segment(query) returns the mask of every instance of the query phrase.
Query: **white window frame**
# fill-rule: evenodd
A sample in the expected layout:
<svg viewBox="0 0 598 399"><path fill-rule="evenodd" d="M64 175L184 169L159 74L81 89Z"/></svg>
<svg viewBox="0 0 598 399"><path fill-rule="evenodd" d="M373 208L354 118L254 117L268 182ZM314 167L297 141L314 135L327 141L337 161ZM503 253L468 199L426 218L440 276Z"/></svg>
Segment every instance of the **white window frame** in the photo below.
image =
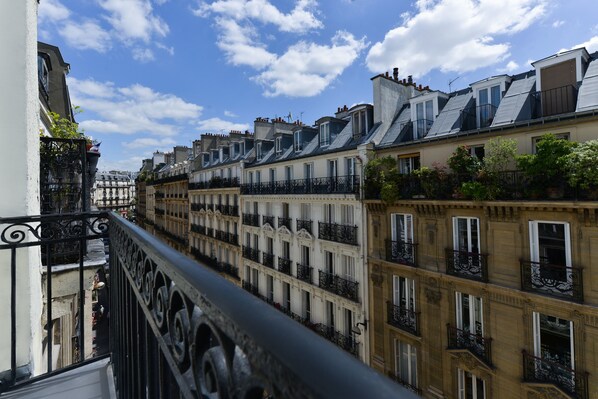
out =
<svg viewBox="0 0 598 399"><path fill-rule="evenodd" d="M541 332L540 319L541 313L537 312L533 312L532 319L533 323L534 355L539 358L543 358L541 347ZM575 364L574 325L573 321L569 320L570 351L571 363L568 367L575 371Z"/></svg>
<svg viewBox="0 0 598 399"><path fill-rule="evenodd" d="M355 258L349 255L342 254L341 257L342 276L341 277L349 281L356 281L356 265Z"/></svg>
<svg viewBox="0 0 598 399"><path fill-rule="evenodd" d="M413 224L413 214L393 213L391 216L391 240L397 242L414 243ZM403 225L401 229L400 228L398 219L403 219ZM405 239L400 238L404 237Z"/></svg>
<svg viewBox="0 0 598 399"><path fill-rule="evenodd" d="M300 152L304 149L303 148L301 140L301 131L295 131L293 134L293 146L294 152Z"/></svg>
<svg viewBox="0 0 598 399"><path fill-rule="evenodd" d="M262 143L260 142L259 141L256 145L256 159L257 161L261 161L263 159L262 148Z"/></svg>
<svg viewBox="0 0 598 399"><path fill-rule="evenodd" d="M396 275L393 275L393 305L398 306L404 309L415 312L416 307L415 281L416 280ZM404 297L405 304L401 303Z"/></svg>
<svg viewBox="0 0 598 399"><path fill-rule="evenodd" d="M280 136L275 138L275 150L276 154L280 154L282 151L282 137Z"/></svg>
<svg viewBox="0 0 598 399"><path fill-rule="evenodd" d="M453 247L455 251L460 251L459 246L459 235L458 222L461 218L467 220L467 253L474 253L473 240L471 224L472 221L475 221L477 226L477 242L478 246L477 249L477 253L481 253L480 230L480 221L478 217L474 217L455 216L457 217L453 217Z"/></svg>
<svg viewBox="0 0 598 399"><path fill-rule="evenodd" d="M565 241L566 264L563 266L571 267L571 248L570 225L568 222L554 221L537 220L529 221L530 252L530 260L533 262L540 262L539 245L539 241L538 224L547 224L564 225Z"/></svg>
<svg viewBox="0 0 598 399"><path fill-rule="evenodd" d="M329 122L325 122L320 125L320 146L324 147L330 145L330 124Z"/></svg>
<svg viewBox="0 0 598 399"><path fill-rule="evenodd" d="M470 373L462 369L458 368L458 399L468 399L466 389L466 373L468 373L471 375L472 395L472 399L486 399L487 394L486 387L486 381L472 373ZM477 390L478 379L482 381L483 387L483 397L478 397Z"/></svg>
<svg viewBox="0 0 598 399"><path fill-rule="evenodd" d="M459 292L455 292L455 297L456 325L458 329L483 337L484 335L484 316L483 299L470 294L467 294ZM463 297L467 297L469 302L469 308L468 312L469 324L468 326L464 325L462 304L463 302ZM478 332L476 323L479 323L480 327L480 331Z"/></svg>
<svg viewBox="0 0 598 399"><path fill-rule="evenodd" d="M401 379L404 382L414 387L418 387L417 372L417 352L415 347L399 340L395 339L394 341L395 375ZM404 369L407 378L404 378L402 374Z"/></svg>

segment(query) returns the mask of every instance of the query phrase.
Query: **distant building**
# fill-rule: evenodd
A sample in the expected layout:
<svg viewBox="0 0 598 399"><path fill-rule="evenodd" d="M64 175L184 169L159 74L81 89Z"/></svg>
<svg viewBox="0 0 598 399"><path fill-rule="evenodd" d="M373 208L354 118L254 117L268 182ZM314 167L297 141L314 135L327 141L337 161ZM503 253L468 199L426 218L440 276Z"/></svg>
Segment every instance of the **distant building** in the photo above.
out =
<svg viewBox="0 0 598 399"><path fill-rule="evenodd" d="M128 175L130 174L106 172L97 173L93 191L94 204L101 210L106 210L117 211L123 215L127 215L134 205L135 193L135 187L134 180Z"/></svg>

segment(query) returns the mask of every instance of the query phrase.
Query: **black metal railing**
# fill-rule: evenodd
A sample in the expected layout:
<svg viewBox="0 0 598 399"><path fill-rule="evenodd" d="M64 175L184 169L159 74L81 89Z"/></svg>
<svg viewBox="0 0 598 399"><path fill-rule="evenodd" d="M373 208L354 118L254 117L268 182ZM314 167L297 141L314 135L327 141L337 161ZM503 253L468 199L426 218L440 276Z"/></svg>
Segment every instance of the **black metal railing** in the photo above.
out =
<svg viewBox="0 0 598 399"><path fill-rule="evenodd" d="M194 211L199 211L203 209L204 209L204 205L201 203L191 203L191 210Z"/></svg>
<svg viewBox="0 0 598 399"><path fill-rule="evenodd" d="M278 217L278 223L277 227L280 228L283 226L287 228L288 230L292 232L292 219L288 217Z"/></svg>
<svg viewBox="0 0 598 399"><path fill-rule="evenodd" d="M257 285L253 285L253 284L244 280L242 282L242 288L256 296L261 296L259 293L259 289Z"/></svg>
<svg viewBox="0 0 598 399"><path fill-rule="evenodd" d="M9 349L10 370L0 370L0 392L17 383L30 377L30 369L23 359L30 359L29 349L37 346L51 349L45 351L46 369L48 373L55 371L55 364L66 366L84 362L92 357L92 348L86 346L86 336L91 336L94 319L84 319L86 297L90 291L97 289L100 282L105 283L105 263L104 245L97 240L108 237L108 212L82 212L20 217L0 218L0 252L5 260L6 298L3 304L7 317L4 321L9 327L10 342L3 343L4 347ZM28 273L35 273L44 296L45 342L32 342L30 320L18 316L19 298L30 295L29 290L35 288L24 281L30 277ZM62 311L55 309L66 296L75 305L70 311L71 323L77 324L77 329L72 332L73 336L62 337L67 332L58 326ZM109 331L108 323L105 318L104 328L97 330L97 342L105 341L107 346L101 350L108 353L107 343ZM108 295L103 291L98 293L99 302L108 307ZM76 244L76 259L70 259L72 244ZM65 248L69 255L68 264L61 262ZM38 297L40 302L30 304L42 306L39 294L30 296L32 302ZM37 251L29 251L30 246L41 248L42 259ZM72 343L69 348L63 348L65 340ZM53 350L57 344L61 349L57 355ZM27 348L27 353L17 353L22 348ZM20 306L30 303L26 298ZM99 253L87 252L99 249Z"/></svg>
<svg viewBox="0 0 598 399"><path fill-rule="evenodd" d="M206 229L206 236L211 237L215 236L214 235L214 228L208 227Z"/></svg>
<svg viewBox="0 0 598 399"><path fill-rule="evenodd" d="M228 216L239 216L239 209L237 205L223 205L221 211L222 214Z"/></svg>
<svg viewBox="0 0 598 399"><path fill-rule="evenodd" d="M478 357L483 361L492 367L491 345L492 339L481 335L473 334L466 330L460 329L448 324L447 325L448 345L448 349L462 349L467 350Z"/></svg>
<svg viewBox="0 0 598 399"><path fill-rule="evenodd" d="M296 277L300 280L307 282L311 284L313 283L313 268L308 265L304 265L299 263L297 263Z"/></svg>
<svg viewBox="0 0 598 399"><path fill-rule="evenodd" d="M274 222L275 218L274 216L263 215L262 218L262 225L268 224L272 227L275 228L276 226Z"/></svg>
<svg viewBox="0 0 598 399"><path fill-rule="evenodd" d="M149 185L157 185L182 181L188 180L188 176L186 173L182 173L184 174L181 174L170 176L165 177L157 179L150 183L147 184Z"/></svg>
<svg viewBox="0 0 598 399"><path fill-rule="evenodd" d="M329 273L323 271L319 271L319 287L343 297L354 301L359 303L358 294L358 282L342 278L342 277Z"/></svg>
<svg viewBox="0 0 598 399"><path fill-rule="evenodd" d="M190 228L192 232L203 235L206 235L206 227L201 225L193 224L191 224Z"/></svg>
<svg viewBox="0 0 598 399"><path fill-rule="evenodd" d="M520 260L521 272L521 278L522 290L526 291L535 292L577 302L583 302L583 287L582 268L564 266L551 264L543 262L535 262Z"/></svg>
<svg viewBox="0 0 598 399"><path fill-rule="evenodd" d="M251 226L260 227L259 219L259 215L257 214L250 214L244 213L243 216L243 224Z"/></svg>
<svg viewBox="0 0 598 399"><path fill-rule="evenodd" d="M412 243L408 242L388 240L387 238L386 243L386 260L390 262L398 263L411 266L416 267L416 254L417 244Z"/></svg>
<svg viewBox="0 0 598 399"><path fill-rule="evenodd" d="M241 185L241 194L246 195L262 195L285 194L359 194L359 177L356 175L348 175L350 176L313 178L305 179L286 180L270 182L245 184Z"/></svg>
<svg viewBox="0 0 598 399"><path fill-rule="evenodd" d="M451 249L446 249L445 253L446 259L446 272L447 274L463 278L485 282L489 282L488 281L487 254L483 254L475 252L460 251Z"/></svg>
<svg viewBox="0 0 598 399"><path fill-rule="evenodd" d="M222 188L239 187L239 178L223 178L215 177L206 182L193 182L189 183L189 190L196 190L218 188Z"/></svg>
<svg viewBox="0 0 598 399"><path fill-rule="evenodd" d="M330 326L320 323L314 325L314 330L319 334L328 340L334 343L346 351L354 355L354 356L358 356L358 345L354 338L350 336L345 335L334 329L334 327Z"/></svg>
<svg viewBox="0 0 598 399"><path fill-rule="evenodd" d="M419 314L412 310L402 306L398 306L387 300L387 323L393 326L408 332L415 335L419 336L419 329L418 318Z"/></svg>
<svg viewBox="0 0 598 399"><path fill-rule="evenodd" d="M523 380L528 383L551 384L561 389L573 398L578 399L589 399L588 380L588 373L578 371L554 361L549 360L534 356L525 351L522 351L523 357Z"/></svg>
<svg viewBox="0 0 598 399"><path fill-rule="evenodd" d="M576 86L568 85L547 90L543 90L535 93L534 97L535 101L533 104L533 117L537 118L574 112L577 104L578 90Z"/></svg>
<svg viewBox="0 0 598 399"><path fill-rule="evenodd" d="M319 238L325 240L348 244L353 245L358 245L358 240L357 236L358 226L344 225L333 223L318 222L319 230Z"/></svg>
<svg viewBox="0 0 598 399"><path fill-rule="evenodd" d="M296 230L298 231L302 229L303 229L309 233L312 234L312 228L313 222L312 220L308 220L296 219Z"/></svg>
<svg viewBox="0 0 598 399"><path fill-rule="evenodd" d="M262 259L262 263L263 265L268 267L274 269L275 265L274 267L275 260L274 262L275 257L273 253L263 252Z"/></svg>
<svg viewBox="0 0 598 399"><path fill-rule="evenodd" d="M250 247L244 246L243 247L242 251L244 259L245 258L251 260L255 262L260 263L260 252L258 249L254 249Z"/></svg>
<svg viewBox="0 0 598 399"><path fill-rule="evenodd" d="M281 257L278 257L278 271L279 271L288 275L292 275L292 261L289 259Z"/></svg>
<svg viewBox="0 0 598 399"><path fill-rule="evenodd" d="M239 276L239 272L238 267L226 262L218 262L218 267L220 270L222 272L233 277L238 280L240 278Z"/></svg>
<svg viewBox="0 0 598 399"><path fill-rule="evenodd" d="M399 375L392 372L393 371L388 371L387 373L388 377L395 381L421 397L422 395L422 389L421 389L405 380Z"/></svg>
<svg viewBox="0 0 598 399"><path fill-rule="evenodd" d="M199 249L195 248L191 248L191 251L190 251L194 258L203 264L217 271L221 271L217 260L215 256L210 256L201 252Z"/></svg>
<svg viewBox="0 0 598 399"><path fill-rule="evenodd" d="M155 215L157 215L161 216L165 215L165 211L164 209L156 208L155 209Z"/></svg>

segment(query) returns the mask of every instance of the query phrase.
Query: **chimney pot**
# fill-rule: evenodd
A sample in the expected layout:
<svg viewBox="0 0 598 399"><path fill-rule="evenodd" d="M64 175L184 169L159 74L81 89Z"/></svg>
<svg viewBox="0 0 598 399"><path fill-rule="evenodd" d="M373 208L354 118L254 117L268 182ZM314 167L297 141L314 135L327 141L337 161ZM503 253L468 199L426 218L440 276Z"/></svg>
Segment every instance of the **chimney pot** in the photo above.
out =
<svg viewBox="0 0 598 399"><path fill-rule="evenodd" d="M403 78L402 83L405 85L407 82L405 78Z"/></svg>
<svg viewBox="0 0 598 399"><path fill-rule="evenodd" d="M413 83L413 79L412 75L408 75L408 77L407 81L410 85L411 84Z"/></svg>
<svg viewBox="0 0 598 399"><path fill-rule="evenodd" d="M394 68L393 69L393 77L395 81L398 80L399 69L400 68L396 67Z"/></svg>
<svg viewBox="0 0 598 399"><path fill-rule="evenodd" d="M385 73L385 77L387 77L388 79L389 75L388 71L387 70Z"/></svg>
<svg viewBox="0 0 598 399"><path fill-rule="evenodd" d="M421 84L419 84L419 89L420 91L424 89L423 88Z"/></svg>

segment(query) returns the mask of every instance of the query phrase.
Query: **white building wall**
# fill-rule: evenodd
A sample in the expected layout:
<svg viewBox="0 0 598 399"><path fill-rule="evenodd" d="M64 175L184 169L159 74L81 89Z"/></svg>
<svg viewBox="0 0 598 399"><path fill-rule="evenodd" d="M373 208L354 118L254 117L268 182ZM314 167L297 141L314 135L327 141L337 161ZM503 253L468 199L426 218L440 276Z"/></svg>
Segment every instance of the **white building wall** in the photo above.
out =
<svg viewBox="0 0 598 399"><path fill-rule="evenodd" d="M1 187L10 187L10 190L3 190L0 202L0 217L31 215L39 215L39 136L40 122L37 69L37 0L32 0L0 1L0 46L8 56L4 59L0 81L0 179ZM30 365L34 374L40 371L42 333L41 324L41 288L39 247L17 250L17 366ZM0 251L0 273L7 278L0 279L0 318L3 322L0 326L0 372L10 368L10 280L8 251Z"/></svg>

